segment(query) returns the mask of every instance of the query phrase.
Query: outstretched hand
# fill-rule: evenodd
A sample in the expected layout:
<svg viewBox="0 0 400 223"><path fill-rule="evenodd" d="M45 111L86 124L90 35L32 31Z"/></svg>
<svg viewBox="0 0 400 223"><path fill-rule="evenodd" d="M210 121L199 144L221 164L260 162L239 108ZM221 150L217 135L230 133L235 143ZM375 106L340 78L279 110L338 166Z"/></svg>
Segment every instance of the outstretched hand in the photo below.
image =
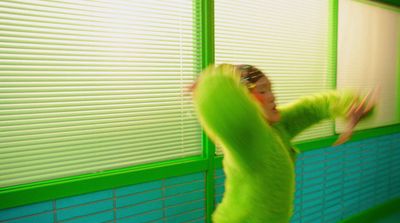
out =
<svg viewBox="0 0 400 223"><path fill-rule="evenodd" d="M339 137L333 145L336 146L344 143L349 140L353 133L355 127L361 119L373 109L376 103L379 89L375 87L375 89L369 92L361 101L362 102L353 102L353 103L350 108L346 115L348 122L348 123L343 133L341 133Z"/></svg>

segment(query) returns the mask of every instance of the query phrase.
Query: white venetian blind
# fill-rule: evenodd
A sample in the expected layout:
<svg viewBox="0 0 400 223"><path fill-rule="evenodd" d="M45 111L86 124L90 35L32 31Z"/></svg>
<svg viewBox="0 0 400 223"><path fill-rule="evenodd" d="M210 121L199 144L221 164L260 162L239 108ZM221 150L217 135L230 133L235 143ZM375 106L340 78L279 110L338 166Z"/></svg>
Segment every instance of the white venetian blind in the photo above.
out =
<svg viewBox="0 0 400 223"><path fill-rule="evenodd" d="M331 14L330 0L312 0L308 1L296 0L276 1L270 0L240 1L215 0L215 59L217 63L251 64L256 66L267 73L273 84L273 89L276 95L278 104L284 104L292 101L300 97L329 89L333 87L332 55L329 51L331 44L332 37L329 30L332 25L330 18ZM297 140L309 139L333 134L333 121L325 121L304 132Z"/></svg>
<svg viewBox="0 0 400 223"><path fill-rule="evenodd" d="M180 0L159 1L155 0L120 0L70 1L14 0L16 1L0 1L0 187L63 177L201 154L201 130L193 114L190 97L184 92L199 70L196 10L193 1Z"/></svg>
<svg viewBox="0 0 400 223"><path fill-rule="evenodd" d="M376 3L370 4L366 2L350 0L339 0L338 64L337 86L344 89L349 88L365 93L375 88L379 88L379 94L374 115L371 118L361 122L356 129L364 129L394 124L400 122L400 89L400 76L400 8L395 9L385 5ZM345 123L337 121L337 132L343 131Z"/></svg>

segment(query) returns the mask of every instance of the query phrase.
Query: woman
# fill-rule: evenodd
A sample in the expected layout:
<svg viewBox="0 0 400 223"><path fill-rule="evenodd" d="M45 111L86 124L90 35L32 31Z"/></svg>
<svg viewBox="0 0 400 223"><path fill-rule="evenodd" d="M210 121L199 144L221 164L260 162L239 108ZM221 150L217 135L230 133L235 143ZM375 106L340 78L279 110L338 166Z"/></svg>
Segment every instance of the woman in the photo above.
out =
<svg viewBox="0 0 400 223"><path fill-rule="evenodd" d="M372 103L367 104L366 100L359 101L357 97L351 93L329 92L310 97L306 97L288 106L277 108L274 95L271 88L271 83L265 74L258 69L250 65L241 65L237 66L224 64L217 67L211 66L202 73L198 80L194 89L194 103L201 123L208 135L214 140L222 144L224 155L224 170L226 177L224 198L213 214L213 222L241 223L245 222L258 223L282 223L289 222L292 213L294 196L295 182L294 164L296 151L289 140L306 128L326 118L346 117L350 120L348 129L339 139L336 144L344 143L350 136L354 127L362 117L372 109Z"/></svg>

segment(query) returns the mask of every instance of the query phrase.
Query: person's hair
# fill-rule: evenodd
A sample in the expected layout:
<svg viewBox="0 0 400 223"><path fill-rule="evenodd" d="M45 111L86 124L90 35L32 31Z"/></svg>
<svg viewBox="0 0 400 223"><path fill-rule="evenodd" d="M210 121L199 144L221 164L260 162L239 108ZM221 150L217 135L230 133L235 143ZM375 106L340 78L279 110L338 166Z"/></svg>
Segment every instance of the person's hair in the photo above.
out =
<svg viewBox="0 0 400 223"><path fill-rule="evenodd" d="M262 77L266 76L263 72L254 66L246 64L239 64L241 65L236 65L236 67L238 70L240 74L241 79L241 83L245 85L249 90L255 87L255 83Z"/></svg>

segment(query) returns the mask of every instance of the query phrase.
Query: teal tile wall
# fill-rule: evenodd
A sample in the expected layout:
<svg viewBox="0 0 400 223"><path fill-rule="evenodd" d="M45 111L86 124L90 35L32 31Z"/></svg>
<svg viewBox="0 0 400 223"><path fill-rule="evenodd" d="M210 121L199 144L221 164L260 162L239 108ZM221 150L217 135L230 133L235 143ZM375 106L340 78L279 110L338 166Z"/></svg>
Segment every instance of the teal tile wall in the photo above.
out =
<svg viewBox="0 0 400 223"><path fill-rule="evenodd" d="M345 144L340 146L324 148L303 153L299 155L296 164L296 177L295 210L291 223L316 223L320 222L329 223L337 222L358 213L389 200L400 197L400 134L394 134ZM215 200L216 204L220 203L224 189L224 172L220 169L215 173L216 181L215 187L216 193ZM400 223L400 216L397 216Z"/></svg>
<svg viewBox="0 0 400 223"><path fill-rule="evenodd" d="M301 223L336 222L391 199L400 197L400 134L395 134L346 144L341 146L325 148L304 153L299 156L296 163L296 175L295 210L292 219L292 223ZM185 176L171 178L104 191L77 196L10 209L0 210L0 223L67 223L116 222L120 223L131 222L137 223L144 222L205 222L205 173L198 173ZM225 176L221 168L216 171L215 186L215 201L217 205L222 200ZM400 217L396 215L390 217L391 219Z"/></svg>
<svg viewBox="0 0 400 223"><path fill-rule="evenodd" d="M0 210L0 222L9 223L82 223L109 222L125 223L132 222L136 223L145 222L205 222L205 176L202 172L185 176L177 177L110 190L87 194L10 209Z"/></svg>

